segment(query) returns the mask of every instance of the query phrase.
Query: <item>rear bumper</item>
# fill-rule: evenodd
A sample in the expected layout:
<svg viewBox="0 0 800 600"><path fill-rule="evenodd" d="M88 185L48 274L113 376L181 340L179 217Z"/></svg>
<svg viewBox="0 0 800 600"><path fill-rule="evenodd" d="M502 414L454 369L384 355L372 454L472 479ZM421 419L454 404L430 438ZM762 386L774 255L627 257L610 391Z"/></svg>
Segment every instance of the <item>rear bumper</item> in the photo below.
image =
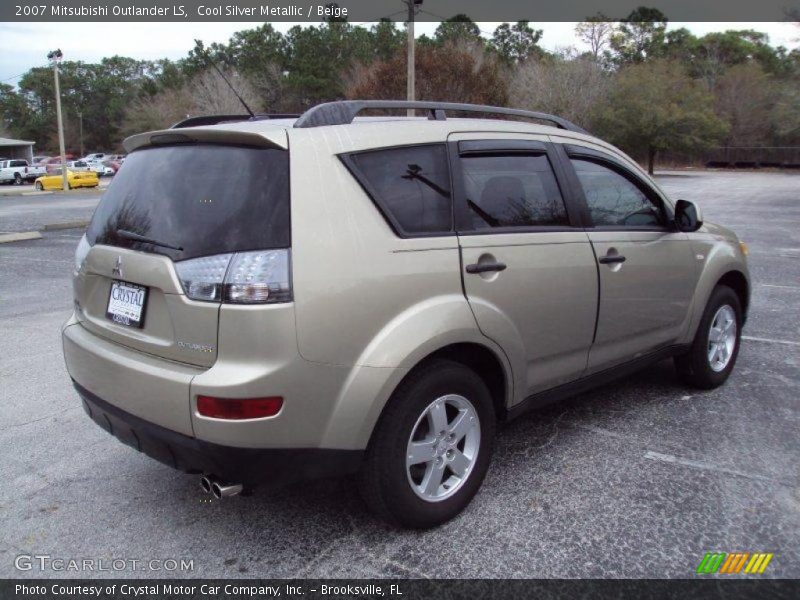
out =
<svg viewBox="0 0 800 600"><path fill-rule="evenodd" d="M362 461L363 451L313 448L265 449L230 447L200 440L157 425L115 407L73 381L75 387L83 402L84 410L97 424L123 442L156 460L183 472L213 475L226 483L240 483L246 486L254 486L262 484L284 484L316 478L347 475L357 471Z"/></svg>

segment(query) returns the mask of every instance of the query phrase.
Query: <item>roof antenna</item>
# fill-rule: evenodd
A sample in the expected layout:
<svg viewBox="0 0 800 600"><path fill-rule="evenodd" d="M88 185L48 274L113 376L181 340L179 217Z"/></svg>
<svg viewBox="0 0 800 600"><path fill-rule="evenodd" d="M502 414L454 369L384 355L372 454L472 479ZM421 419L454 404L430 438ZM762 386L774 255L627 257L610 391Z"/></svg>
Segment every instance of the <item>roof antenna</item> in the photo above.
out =
<svg viewBox="0 0 800 600"><path fill-rule="evenodd" d="M202 49L202 55L206 62L216 70L219 75L228 86L249 114L251 118L256 118L255 114L247 104L231 83L225 76L215 63L211 59L207 51L200 40L194 39L195 42L198 47Z"/></svg>

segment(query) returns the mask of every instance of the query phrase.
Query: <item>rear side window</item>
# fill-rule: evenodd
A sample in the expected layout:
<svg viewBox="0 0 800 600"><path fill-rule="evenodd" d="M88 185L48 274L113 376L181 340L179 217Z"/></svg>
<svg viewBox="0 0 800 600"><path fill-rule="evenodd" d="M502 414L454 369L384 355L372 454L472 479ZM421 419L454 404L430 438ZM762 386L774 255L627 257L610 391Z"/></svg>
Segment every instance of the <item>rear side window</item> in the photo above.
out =
<svg viewBox="0 0 800 600"><path fill-rule="evenodd" d="M473 228L478 229L509 227L565 226L569 223L566 208L550 164L546 155L514 155L487 155L463 156L461 160L466 200L472 219Z"/></svg>
<svg viewBox="0 0 800 600"><path fill-rule="evenodd" d="M452 232L452 212L447 155L444 144L429 145L386 149L358 153L347 156L344 161L398 233L408 235Z"/></svg>
<svg viewBox="0 0 800 600"><path fill-rule="evenodd" d="M13 160L11 161L10 162L10 167L23 167L27 166L27 161L23 160Z"/></svg>
<svg viewBox="0 0 800 600"><path fill-rule="evenodd" d="M130 154L102 198L87 232L87 241L163 254L175 260L239 251L284 248L290 247L289 157L285 150L218 145L177 145L143 149ZM158 242L153 244L125 237L121 230Z"/></svg>

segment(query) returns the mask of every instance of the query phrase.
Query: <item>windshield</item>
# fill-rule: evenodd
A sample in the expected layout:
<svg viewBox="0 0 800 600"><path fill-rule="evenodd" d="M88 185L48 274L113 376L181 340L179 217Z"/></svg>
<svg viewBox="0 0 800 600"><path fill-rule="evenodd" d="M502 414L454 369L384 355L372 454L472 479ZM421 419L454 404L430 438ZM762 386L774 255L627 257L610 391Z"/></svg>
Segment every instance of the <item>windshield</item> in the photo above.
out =
<svg viewBox="0 0 800 600"><path fill-rule="evenodd" d="M97 243L162 254L176 260L229 252L290 247L288 152L283 150L221 145L177 145L143 149L130 154L99 204L87 232L89 244ZM118 234L120 229L171 247L149 243Z"/></svg>

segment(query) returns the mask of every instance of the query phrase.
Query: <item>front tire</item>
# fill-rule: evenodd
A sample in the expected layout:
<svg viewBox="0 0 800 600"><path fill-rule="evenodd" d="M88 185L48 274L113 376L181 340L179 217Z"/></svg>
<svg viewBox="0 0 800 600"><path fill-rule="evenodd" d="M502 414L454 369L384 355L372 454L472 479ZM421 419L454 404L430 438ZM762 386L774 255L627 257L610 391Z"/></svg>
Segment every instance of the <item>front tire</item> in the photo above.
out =
<svg viewBox="0 0 800 600"><path fill-rule="evenodd" d="M742 321L742 310L740 301L736 293L729 287L722 285L715 288L710 297L689 352L674 359L677 371L685 382L700 389L713 389L725 383L734 368L740 345Z"/></svg>
<svg viewBox="0 0 800 600"><path fill-rule="evenodd" d="M403 381L392 396L373 434L359 478L359 487L366 503L377 515L394 524L411 528L430 528L452 519L467 506L481 485L489 466L496 426L492 398L483 380L472 370L459 363L447 360L434 360L414 372Z"/></svg>
<svg viewBox="0 0 800 600"><path fill-rule="evenodd" d="M43 191L43 185L42 183L37 181L34 185L36 191Z"/></svg>

